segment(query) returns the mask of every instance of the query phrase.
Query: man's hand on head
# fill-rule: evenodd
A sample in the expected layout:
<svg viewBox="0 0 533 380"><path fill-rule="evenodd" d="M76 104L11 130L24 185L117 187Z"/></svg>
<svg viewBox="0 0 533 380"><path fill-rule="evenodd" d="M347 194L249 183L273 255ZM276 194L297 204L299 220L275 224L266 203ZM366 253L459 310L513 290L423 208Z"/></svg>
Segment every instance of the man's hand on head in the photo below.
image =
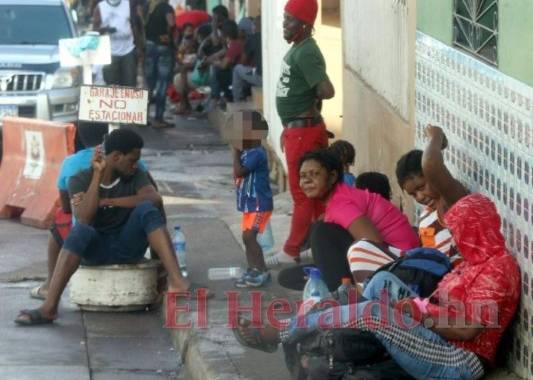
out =
<svg viewBox="0 0 533 380"><path fill-rule="evenodd" d="M106 166L106 161L104 160L104 156L102 146L97 146L94 150L92 161L92 166L95 171L99 172L103 172Z"/></svg>

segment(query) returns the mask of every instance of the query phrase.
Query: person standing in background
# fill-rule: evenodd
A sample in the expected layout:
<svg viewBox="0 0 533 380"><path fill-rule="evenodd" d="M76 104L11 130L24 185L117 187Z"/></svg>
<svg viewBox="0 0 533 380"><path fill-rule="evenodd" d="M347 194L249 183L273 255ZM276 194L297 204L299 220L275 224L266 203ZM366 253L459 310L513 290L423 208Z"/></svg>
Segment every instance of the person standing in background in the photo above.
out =
<svg viewBox="0 0 533 380"><path fill-rule="evenodd" d="M285 152L288 170L289 187L293 200L293 211L289 236L282 250L267 260L268 265L299 262L300 250L307 237L311 223L324 212L324 207L319 201L307 198L299 186L299 160L306 152L327 147L328 137L325 124L320 113L322 100L332 98L335 92L326 72L325 60L316 42L312 37L314 24L318 10L317 0L289 0L285 7L283 27L284 39L293 45L282 60L280 79L278 83L276 99L276 107L284 127L281 137L281 147Z"/></svg>
<svg viewBox="0 0 533 380"><path fill-rule="evenodd" d="M93 29L100 32L100 34L109 34L111 43L111 50L112 60L111 64L104 66L103 71L104 80L107 85L117 85L135 87L137 82L137 59L135 49L135 41L142 37L135 37L134 34L139 36L138 28L133 27L129 0L105 0L99 2L95 8L93 16Z"/></svg>
<svg viewBox="0 0 533 380"><path fill-rule="evenodd" d="M150 0L148 4L148 10L146 18L146 25L145 29L146 37L145 73L147 85L150 91L152 99L155 104L155 119L151 124L153 128L164 128L173 126L164 121L164 116L166 101L166 91L173 72L175 47L174 46L172 33L175 25L175 17L173 8L169 5L167 0Z"/></svg>

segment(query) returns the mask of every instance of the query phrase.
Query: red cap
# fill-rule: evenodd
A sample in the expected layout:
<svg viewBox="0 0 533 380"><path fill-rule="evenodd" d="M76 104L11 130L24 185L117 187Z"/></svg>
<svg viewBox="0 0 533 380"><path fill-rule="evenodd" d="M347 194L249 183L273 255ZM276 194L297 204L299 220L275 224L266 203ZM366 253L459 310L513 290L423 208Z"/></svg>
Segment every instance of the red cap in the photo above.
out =
<svg viewBox="0 0 533 380"><path fill-rule="evenodd" d="M285 7L285 11L294 17L303 22L310 25L313 25L316 19L318 11L318 7L317 0L289 0Z"/></svg>

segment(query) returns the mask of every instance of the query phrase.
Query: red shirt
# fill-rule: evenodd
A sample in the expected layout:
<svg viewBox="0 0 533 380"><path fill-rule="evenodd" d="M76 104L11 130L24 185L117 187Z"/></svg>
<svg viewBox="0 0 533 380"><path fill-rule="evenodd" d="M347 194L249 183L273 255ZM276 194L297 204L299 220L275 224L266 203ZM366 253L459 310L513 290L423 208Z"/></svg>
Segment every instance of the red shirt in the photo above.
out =
<svg viewBox="0 0 533 380"><path fill-rule="evenodd" d="M228 47L226 51L225 56L229 61L231 65L235 65L235 64L239 63L243 50L243 43L239 40L231 40L228 45Z"/></svg>
<svg viewBox="0 0 533 380"><path fill-rule="evenodd" d="M198 10L192 10L188 11L182 12L176 15L176 26L181 30L185 24L191 24L195 28L209 21L210 17L208 13L204 11Z"/></svg>
<svg viewBox="0 0 533 380"><path fill-rule="evenodd" d="M480 355L493 364L501 337L514 316L520 297L520 272L516 261L506 249L504 239L500 231L501 221L494 205L487 197L476 193L467 196L458 201L445 215L445 222L450 230L464 261L455 268L439 283L435 296L439 305L431 304L427 307L429 312L434 317L452 316L484 325L484 329L477 337L469 341L450 341L450 343Z"/></svg>

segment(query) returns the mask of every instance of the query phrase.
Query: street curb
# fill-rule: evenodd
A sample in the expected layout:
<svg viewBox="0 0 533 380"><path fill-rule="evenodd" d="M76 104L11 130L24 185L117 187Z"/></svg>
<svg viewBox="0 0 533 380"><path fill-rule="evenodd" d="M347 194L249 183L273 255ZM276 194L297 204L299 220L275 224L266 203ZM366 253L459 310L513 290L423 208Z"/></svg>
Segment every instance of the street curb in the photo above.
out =
<svg viewBox="0 0 533 380"><path fill-rule="evenodd" d="M182 368L185 372L185 378L192 380L220 380L243 379L238 368L233 362L229 353L243 350L233 338L231 330L222 324L217 317L223 309L215 306L226 304L215 300L210 300L209 313L210 326L206 329L200 329L196 327L181 329L173 329L169 331L172 342L176 349L183 365ZM177 313L177 324L184 324L190 321L196 321L197 312ZM195 306L195 302L188 303L192 310ZM166 311L163 307L163 320L166 315Z"/></svg>

